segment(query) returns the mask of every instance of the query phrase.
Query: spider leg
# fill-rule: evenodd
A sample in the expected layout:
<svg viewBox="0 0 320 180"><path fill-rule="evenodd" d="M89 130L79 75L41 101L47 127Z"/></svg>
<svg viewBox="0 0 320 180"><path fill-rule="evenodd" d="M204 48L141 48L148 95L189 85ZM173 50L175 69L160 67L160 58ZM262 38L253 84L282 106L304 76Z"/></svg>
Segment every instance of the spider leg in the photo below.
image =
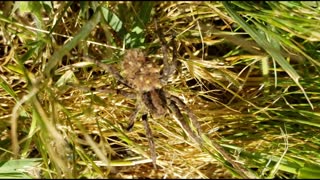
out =
<svg viewBox="0 0 320 180"><path fill-rule="evenodd" d="M75 84L69 83L65 84L70 87L76 88L80 90L87 91L91 91L93 93L103 93L118 94L122 95L130 99L136 99L136 94L131 92L128 92L124 90L120 89L114 89L102 87L97 88L93 87L89 87L81 86Z"/></svg>
<svg viewBox="0 0 320 180"><path fill-rule="evenodd" d="M156 164L156 154L155 145L153 139L153 137L151 129L147 120L148 118L147 119L147 114L144 114L142 117L143 124L145 129L148 140L149 145L150 149L151 156L154 168L157 169Z"/></svg>
<svg viewBox="0 0 320 180"><path fill-rule="evenodd" d="M172 35L172 40L171 42L173 50L172 53L172 60L170 66L170 75L174 73L175 72L178 65L177 56L177 47L175 41L175 35Z"/></svg>
<svg viewBox="0 0 320 180"><path fill-rule="evenodd" d="M196 126L198 126L197 130L200 131L199 125L197 121L195 124L196 118L195 116L188 107L178 98L174 96L171 96L168 105L171 110L174 114L182 126L185 131L205 150L210 153L211 152L208 148L204 146L202 139L194 133L185 121L183 116L180 111L178 107L175 103L179 104L180 107L185 108L190 118ZM247 178L249 178L248 177L245 172L247 172L241 165L237 164L229 154L217 143L213 141L211 141L211 143L218 153L220 153L222 156L224 158L231 164L242 177Z"/></svg>
<svg viewBox="0 0 320 180"><path fill-rule="evenodd" d="M146 107L147 107L151 114L157 114L156 108L152 102L151 92L147 91L149 92L143 92L142 95L142 101Z"/></svg>
<svg viewBox="0 0 320 180"><path fill-rule="evenodd" d="M162 80L165 84L169 78L169 76L175 72L177 65L177 50L176 45L174 39L174 35L171 42L173 47L173 52L172 59L171 63L169 63L168 58L168 50L167 43L160 29L158 27L156 19L155 21L155 26L156 32L160 41L163 55L163 62L164 66L162 76Z"/></svg>
<svg viewBox="0 0 320 180"><path fill-rule="evenodd" d="M105 93L114 94L119 94L127 98L132 99L136 99L136 94L131 92L128 92L124 90L120 89L114 89L102 87L96 88L92 87L90 88L81 88L84 90L89 90L93 92Z"/></svg>
<svg viewBox="0 0 320 180"><path fill-rule="evenodd" d="M150 149L151 156L154 168L157 169L156 166L156 157L155 144L154 144L152 132L147 120L148 120L147 114L143 114L142 117L142 119L143 123L147 138L148 138L148 142ZM154 109L153 105L151 101L150 94L149 92L144 92L142 95L142 100L147 108L152 112L150 113L154 113L154 111L151 111ZM132 115L130 116L130 120L129 125L127 129L129 131L133 126L138 113L140 112L141 108L141 107L138 102L136 109Z"/></svg>
<svg viewBox="0 0 320 180"><path fill-rule="evenodd" d="M229 154L217 143L212 140L211 143L218 153L232 165L241 176L245 178L249 178L246 173L247 171L241 165L237 164ZM173 102L177 103L180 107L186 110L188 115L192 122L196 127L199 134L200 135L201 135L200 126L198 122L196 117L188 107L184 104L182 100L177 97L171 95L170 97L171 103ZM202 144L202 139L197 136L196 135L196 139L194 138L199 144L200 146L208 152L210 152L210 150ZM177 117L183 118L182 114L179 111L178 107L174 107L172 104L171 107L176 108L176 115L178 120L179 118ZM190 134L194 134L192 130L192 133L188 133ZM188 126L186 127L190 129L190 127ZM180 113L181 115L178 114Z"/></svg>
<svg viewBox="0 0 320 180"><path fill-rule="evenodd" d="M173 113L176 118L180 123L180 124L182 127L187 133L190 136L198 143L202 146L202 141L200 137L196 135L185 120L180 110L174 101L170 99L168 105L169 108Z"/></svg>
<svg viewBox="0 0 320 180"><path fill-rule="evenodd" d="M179 98L175 96L171 95L170 94L170 99L173 101L179 106L186 111L192 123L195 127L197 131L198 134L201 135L201 130L200 125L198 121L196 116L194 114L184 102Z"/></svg>
<svg viewBox="0 0 320 180"><path fill-rule="evenodd" d="M126 86L130 88L132 88L129 84L127 80L122 77L119 72L118 72L114 66L105 64L97 60L95 60L87 56L83 56L82 58L86 61L92 62L93 63L100 67L106 71L112 74L114 78Z"/></svg>
<svg viewBox="0 0 320 180"><path fill-rule="evenodd" d="M87 91L107 93L116 94L120 94L128 98L132 99L136 99L136 94L134 93L129 92L119 89L118 89L102 88L97 89L95 88L81 87L77 86L78 89L86 90ZM135 110L131 115L129 119L129 124L126 130L129 131L131 130L133 126L138 113L139 113L141 109L140 106L137 105ZM71 86L73 85L68 85Z"/></svg>
<svg viewBox="0 0 320 180"><path fill-rule="evenodd" d="M135 110L131 115L129 119L129 124L127 128L125 129L128 131L130 131L132 128L134 124L135 120L137 116L140 111L140 109L138 105Z"/></svg>
<svg viewBox="0 0 320 180"><path fill-rule="evenodd" d="M156 19L155 22L155 26L156 32L161 43L161 47L163 55L163 62L164 66L163 75L163 79L167 80L168 78L170 69L167 67L169 67L168 56L168 51L166 43L167 45L167 43L160 29L158 27Z"/></svg>

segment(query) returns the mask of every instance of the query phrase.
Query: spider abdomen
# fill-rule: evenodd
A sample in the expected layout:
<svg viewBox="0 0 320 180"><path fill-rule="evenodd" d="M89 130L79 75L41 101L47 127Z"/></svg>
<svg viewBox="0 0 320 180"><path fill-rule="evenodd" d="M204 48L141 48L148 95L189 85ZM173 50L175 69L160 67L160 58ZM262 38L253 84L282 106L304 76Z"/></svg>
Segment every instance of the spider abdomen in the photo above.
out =
<svg viewBox="0 0 320 180"><path fill-rule="evenodd" d="M142 93L142 100L144 104L149 110L153 117L153 118L157 118L161 117L167 113L166 103L166 99L164 95L165 95L162 89L155 89L150 91Z"/></svg>

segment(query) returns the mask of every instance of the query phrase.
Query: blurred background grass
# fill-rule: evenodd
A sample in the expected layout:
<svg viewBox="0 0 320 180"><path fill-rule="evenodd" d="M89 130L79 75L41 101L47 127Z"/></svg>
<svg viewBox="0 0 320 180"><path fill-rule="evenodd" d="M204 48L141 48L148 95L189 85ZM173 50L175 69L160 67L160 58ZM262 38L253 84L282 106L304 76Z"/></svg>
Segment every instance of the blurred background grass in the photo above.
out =
<svg viewBox="0 0 320 180"><path fill-rule="evenodd" d="M121 62L124 49L141 48L148 52L148 57L159 60L163 57L153 23L155 18L168 42L175 35L178 49L178 73L171 77L165 89L183 100L198 117L203 131L207 137L217 142L257 178L320 178L319 131L319 86L319 44L320 36L319 29L320 7L317 1L243 2L91 2L52 2L48 1L20 2L5 1L0 3L1 52L0 71L0 177L11 178L198 178L230 178L238 177L227 162L219 161L213 156L200 150L169 115L159 120L149 119L156 144L158 170L153 169L149 155L148 142L141 121L137 121L132 131L125 132L129 117L134 110L136 101L115 93L116 88L131 91L118 84L111 74L88 62L84 62L82 57L88 54L104 63L117 65Z"/></svg>

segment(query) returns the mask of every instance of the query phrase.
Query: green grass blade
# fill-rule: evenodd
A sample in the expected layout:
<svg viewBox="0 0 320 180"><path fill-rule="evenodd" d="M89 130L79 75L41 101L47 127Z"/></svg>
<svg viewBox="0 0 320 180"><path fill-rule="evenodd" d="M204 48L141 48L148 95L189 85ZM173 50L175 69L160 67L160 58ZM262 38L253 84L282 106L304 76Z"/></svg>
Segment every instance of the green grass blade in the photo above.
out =
<svg viewBox="0 0 320 180"><path fill-rule="evenodd" d="M320 167L319 165L313 164L306 164L304 168L299 169L297 177L299 178L297 179L319 179L320 177L320 170L319 172Z"/></svg>
<svg viewBox="0 0 320 180"><path fill-rule="evenodd" d="M18 98L16 93L15 92L10 86L11 85L7 84L5 80L0 76L0 87L4 90L12 97L17 101L15 102L18 102Z"/></svg>
<svg viewBox="0 0 320 180"><path fill-rule="evenodd" d="M51 58L49 60L44 70L46 75L49 76L53 68L61 61L63 56L65 55L81 41L85 39L92 31L100 21L101 17L101 13L100 8L97 8L96 12L94 13L92 17L80 30L74 37L72 40L67 43L53 54Z"/></svg>
<svg viewBox="0 0 320 180"><path fill-rule="evenodd" d="M33 158L29 159L12 160L6 161L0 161L0 179L15 178L24 178L31 179L31 177L26 175L26 173L24 173L28 171L28 169L34 168L40 164L40 158Z"/></svg>
<svg viewBox="0 0 320 180"><path fill-rule="evenodd" d="M300 76L298 74L293 68L284 58L279 51L273 47L272 46L267 40L265 35L257 32L257 30L253 28L244 21L230 6L228 2L222 2L227 11L234 20L239 23L244 30L264 49L272 56L275 60L287 73L293 80L301 90L305 96L311 108L313 109L313 106L306 93L304 89L299 82L299 80Z"/></svg>
<svg viewBox="0 0 320 180"><path fill-rule="evenodd" d="M101 10L101 12L105 20L112 29L117 32L120 37L123 37L125 35L126 31L126 30L123 25L123 23L119 17L111 11L108 9L104 7L102 7Z"/></svg>

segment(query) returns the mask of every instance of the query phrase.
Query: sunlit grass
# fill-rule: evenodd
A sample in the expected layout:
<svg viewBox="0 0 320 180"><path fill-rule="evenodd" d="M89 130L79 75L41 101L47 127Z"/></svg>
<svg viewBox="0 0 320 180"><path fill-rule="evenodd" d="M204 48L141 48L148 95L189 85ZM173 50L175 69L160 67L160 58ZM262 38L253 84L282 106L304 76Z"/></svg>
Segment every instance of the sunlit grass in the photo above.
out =
<svg viewBox="0 0 320 180"><path fill-rule="evenodd" d="M100 2L4 2L0 3L1 52L0 71L0 177L9 178L166 178L240 178L239 172L210 145L210 140L219 144L254 178L320 178L319 169L320 156L318 152L320 141L319 84L319 34L318 30L319 6L318 2L261 2L257 3L243 2ZM153 169L147 138L139 115L131 132L126 131L128 120L135 108L135 100L116 93L116 89L133 91L117 82L112 75L92 63L84 61L82 57L88 55L120 69L119 63L122 59L124 49L141 48L147 50L149 58L156 58L160 64L163 57L154 26L155 17L168 42L174 36L177 44L179 65L176 74L170 78L164 90L182 99L198 118L203 132L207 150L195 143L171 116L148 120L153 132L157 155L158 170ZM172 48L168 43L170 59Z"/></svg>

